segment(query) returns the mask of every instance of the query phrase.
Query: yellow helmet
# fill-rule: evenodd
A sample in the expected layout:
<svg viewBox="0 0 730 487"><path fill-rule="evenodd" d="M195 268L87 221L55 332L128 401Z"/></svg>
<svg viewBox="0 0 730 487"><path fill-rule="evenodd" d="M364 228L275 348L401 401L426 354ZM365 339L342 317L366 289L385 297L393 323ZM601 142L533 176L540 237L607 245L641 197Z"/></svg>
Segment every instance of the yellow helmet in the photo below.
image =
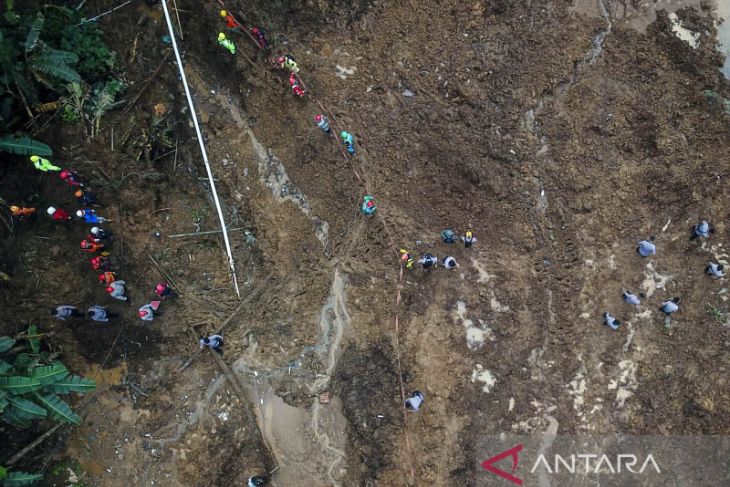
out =
<svg viewBox="0 0 730 487"><path fill-rule="evenodd" d="M220 41L225 40L226 38L225 34L221 32L220 34L219 32L218 39Z"/></svg>
<svg viewBox="0 0 730 487"><path fill-rule="evenodd" d="M15 205L11 206L10 207L11 212L16 212L20 210L21 209L17 206L13 206Z"/></svg>
<svg viewBox="0 0 730 487"><path fill-rule="evenodd" d="M470 230L468 232L467 230L465 237L471 239L473 236L473 234L471 230Z"/></svg>
<svg viewBox="0 0 730 487"><path fill-rule="evenodd" d="M40 160L39 156L35 155L34 155L30 157L30 160L33 162L38 162Z"/></svg>
<svg viewBox="0 0 730 487"><path fill-rule="evenodd" d="M221 10L220 12L220 16L223 18L227 17L227 13L226 10Z"/></svg>

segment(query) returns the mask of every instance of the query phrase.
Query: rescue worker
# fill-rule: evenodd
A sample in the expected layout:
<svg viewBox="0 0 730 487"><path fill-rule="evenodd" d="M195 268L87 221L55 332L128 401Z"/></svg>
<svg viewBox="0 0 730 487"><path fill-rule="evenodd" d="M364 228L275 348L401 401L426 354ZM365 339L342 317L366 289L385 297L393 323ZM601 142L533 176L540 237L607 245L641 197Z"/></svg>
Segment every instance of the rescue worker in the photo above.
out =
<svg viewBox="0 0 730 487"><path fill-rule="evenodd" d="M252 35L256 38L259 48L266 49L270 46L266 38L265 31L264 29L257 26L253 26L250 31Z"/></svg>
<svg viewBox="0 0 730 487"><path fill-rule="evenodd" d="M88 308L87 312L89 319L99 322L109 322L109 319L118 316L115 314L107 312L106 308L98 305L93 305Z"/></svg>
<svg viewBox="0 0 730 487"><path fill-rule="evenodd" d="M724 269L724 265L712 262L709 262L705 270L707 274L717 278L721 278L725 276Z"/></svg>
<svg viewBox="0 0 730 487"><path fill-rule="evenodd" d="M289 54L284 54L286 55L280 56L276 59L276 63L279 65L280 69L287 69L291 72L297 74L299 73L299 69L298 65L295 60L294 57Z"/></svg>
<svg viewBox="0 0 730 487"><path fill-rule="evenodd" d="M77 307L70 305L60 305L55 308L50 310L51 316L61 321L65 321L69 317L76 317L83 318L84 314L79 311Z"/></svg>
<svg viewBox="0 0 730 487"><path fill-rule="evenodd" d="M111 220L105 218L97 215L94 210L90 209L85 209L76 211L76 217L83 218L86 223L103 223Z"/></svg>
<svg viewBox="0 0 730 487"><path fill-rule="evenodd" d="M267 477L259 476L253 476L249 478L247 483L247 487L263 487L268 482L268 478Z"/></svg>
<svg viewBox="0 0 730 487"><path fill-rule="evenodd" d="M412 394L409 398L407 398L405 402L405 406L407 410L413 412L417 412L423 403L424 401L424 396L421 392L416 390Z"/></svg>
<svg viewBox="0 0 730 487"><path fill-rule="evenodd" d="M171 286L164 282L159 282L156 286L154 291L157 296L163 299L170 297L175 297L175 294Z"/></svg>
<svg viewBox="0 0 730 487"><path fill-rule="evenodd" d="M80 189L79 189L74 192L74 196L75 196L78 203L83 206L93 206L96 202L96 196L94 193Z"/></svg>
<svg viewBox="0 0 730 487"><path fill-rule="evenodd" d="M645 240L640 240L637 244L637 252L643 257L647 257L651 255L656 255L656 247L654 243L655 236L650 236L648 240L644 239Z"/></svg>
<svg viewBox="0 0 730 487"><path fill-rule="evenodd" d="M610 315L608 311L606 311L603 315L603 323L608 326L614 331L618 330L619 327L621 323L620 321L611 315Z"/></svg>
<svg viewBox="0 0 730 487"><path fill-rule="evenodd" d="M111 235L112 234L108 232L100 228L100 227L95 226L91 228L90 232L93 236L95 240L103 240L108 239Z"/></svg>
<svg viewBox="0 0 730 487"><path fill-rule="evenodd" d="M680 301L680 297L676 297L671 300L666 301L662 303L660 309L664 314L669 315L679 310L678 304Z"/></svg>
<svg viewBox="0 0 730 487"><path fill-rule="evenodd" d="M377 206L374 201L374 197L366 195L363 200L361 207L361 211L364 215L369 217L375 214L377 210Z"/></svg>
<svg viewBox="0 0 730 487"><path fill-rule="evenodd" d="M227 39L225 34L221 32L221 33L218 34L218 41L219 45L220 45L229 51L232 55L236 55L236 49L235 45L231 40Z"/></svg>
<svg viewBox="0 0 730 487"><path fill-rule="evenodd" d="M50 215L53 221L59 222L63 222L68 221L72 219L71 215L62 209L58 209L52 206L50 206L47 210L48 215Z"/></svg>
<svg viewBox="0 0 730 487"><path fill-rule="evenodd" d="M622 296L624 300L627 304L635 305L639 305L640 303L640 299L638 298L645 298L645 294L640 292L638 297L635 295L624 290L622 294Z"/></svg>
<svg viewBox="0 0 730 487"><path fill-rule="evenodd" d="M327 134L331 134L331 129L327 119L324 115L318 114L315 117L315 122L318 128L319 128Z"/></svg>
<svg viewBox="0 0 730 487"><path fill-rule="evenodd" d="M92 253L101 252L104 248L104 244L93 242L86 240L82 240L80 243L80 247L82 251Z"/></svg>
<svg viewBox="0 0 730 487"><path fill-rule="evenodd" d="M77 172L73 170L69 169L63 169L59 174L60 178L72 186L78 186L82 187L84 186L81 182Z"/></svg>
<svg viewBox="0 0 730 487"><path fill-rule="evenodd" d="M465 246L467 248L471 247L473 244L477 242L476 236L475 238L472 230L467 230L465 234L461 237L461 239Z"/></svg>
<svg viewBox="0 0 730 487"><path fill-rule="evenodd" d="M207 346L215 351L220 354L222 354L222 347L224 344L222 336L214 334L199 340L199 345L201 350L206 346Z"/></svg>
<svg viewBox="0 0 730 487"><path fill-rule="evenodd" d="M353 135L343 130L340 135L347 150L350 154L354 156L356 151L355 148L354 139Z"/></svg>
<svg viewBox="0 0 730 487"><path fill-rule="evenodd" d="M115 273L111 271L107 271L99 275L98 278L99 282L103 284L108 286L109 285L113 282L117 280L116 277Z"/></svg>
<svg viewBox="0 0 730 487"><path fill-rule="evenodd" d="M421 264L424 270L428 270L432 267L437 267L438 263L438 258L430 253L425 253L418 261L418 263Z"/></svg>
<svg viewBox="0 0 730 487"><path fill-rule="evenodd" d="M108 285L105 290L109 293L112 298L119 300L125 301L128 299L125 295L125 287L126 282L122 280L115 280Z"/></svg>
<svg viewBox="0 0 730 487"><path fill-rule="evenodd" d="M415 261L413 257L409 251L405 249L400 249L401 261L406 269L412 269Z"/></svg>
<svg viewBox="0 0 730 487"><path fill-rule="evenodd" d="M689 240L694 240L701 237L705 239L709 238L710 234L715 232L714 228L710 225L708 221L704 220L702 222L694 226L692 234Z"/></svg>
<svg viewBox="0 0 730 487"><path fill-rule="evenodd" d="M293 92L296 96L303 97L304 95L304 91L300 85L296 75L294 73L290 73L289 82L291 88Z"/></svg>
<svg viewBox="0 0 730 487"><path fill-rule="evenodd" d="M442 265L447 269L452 269L460 267L455 258L451 256L448 256L443 259Z"/></svg>
<svg viewBox="0 0 730 487"><path fill-rule="evenodd" d="M34 208L26 207L10 206L9 208L12 216L17 217L15 218L21 219L28 218L35 215L36 209Z"/></svg>
<svg viewBox="0 0 730 487"><path fill-rule="evenodd" d="M457 237L455 232L451 229L444 229L441 233L441 237L443 242L449 244L455 243Z"/></svg>
<svg viewBox="0 0 730 487"><path fill-rule="evenodd" d="M54 172L63 170L63 169L54 165L47 159L40 157L36 155L32 155L29 159L33 163L35 168L43 172L53 171Z"/></svg>
<svg viewBox="0 0 730 487"><path fill-rule="evenodd" d="M220 17L224 19L226 23L226 28L235 31L240 31L240 25L233 15L229 14L226 10L220 10Z"/></svg>
<svg viewBox="0 0 730 487"><path fill-rule="evenodd" d="M139 308L138 313L139 318L143 321L150 321L154 320L154 310L151 304L146 304Z"/></svg>
<svg viewBox="0 0 730 487"><path fill-rule="evenodd" d="M111 269L111 264L109 259L105 256L97 256L90 259L91 268L95 271L107 271Z"/></svg>

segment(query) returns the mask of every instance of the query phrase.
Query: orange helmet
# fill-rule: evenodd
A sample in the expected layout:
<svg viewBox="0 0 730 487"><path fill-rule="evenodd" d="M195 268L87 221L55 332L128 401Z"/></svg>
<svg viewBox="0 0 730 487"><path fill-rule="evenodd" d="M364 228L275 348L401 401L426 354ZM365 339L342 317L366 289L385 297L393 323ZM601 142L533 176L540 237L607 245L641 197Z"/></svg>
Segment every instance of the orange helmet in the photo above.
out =
<svg viewBox="0 0 730 487"><path fill-rule="evenodd" d="M83 196L83 192L82 190L78 190L74 192L74 196L78 198L82 197Z"/></svg>

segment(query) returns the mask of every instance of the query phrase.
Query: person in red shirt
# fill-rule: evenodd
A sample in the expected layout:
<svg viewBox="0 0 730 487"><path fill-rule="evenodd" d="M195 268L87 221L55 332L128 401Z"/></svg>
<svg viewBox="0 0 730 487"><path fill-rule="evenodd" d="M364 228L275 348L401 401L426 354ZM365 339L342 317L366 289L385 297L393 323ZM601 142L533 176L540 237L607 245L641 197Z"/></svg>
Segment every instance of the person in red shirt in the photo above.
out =
<svg viewBox="0 0 730 487"><path fill-rule="evenodd" d="M98 276L99 282L107 286L111 284L113 282L117 280L116 277L115 273L110 271L106 271Z"/></svg>
<svg viewBox="0 0 730 487"><path fill-rule="evenodd" d="M106 257L102 256L97 256L90 259L91 268L95 271L109 271L111 268L110 260Z"/></svg>
<svg viewBox="0 0 730 487"><path fill-rule="evenodd" d="M58 221L56 222L64 221L68 221L72 219L71 215L62 209L58 209L50 205L47 210L48 215L50 215L53 221Z"/></svg>
<svg viewBox="0 0 730 487"><path fill-rule="evenodd" d="M81 250L86 252L93 253L104 250L104 244L93 242L86 240L82 240L80 243Z"/></svg>
<svg viewBox="0 0 730 487"><path fill-rule="evenodd" d="M233 15L229 14L226 10L221 10L220 13L221 18L225 19L226 24L226 28L233 30L240 30L240 25Z"/></svg>

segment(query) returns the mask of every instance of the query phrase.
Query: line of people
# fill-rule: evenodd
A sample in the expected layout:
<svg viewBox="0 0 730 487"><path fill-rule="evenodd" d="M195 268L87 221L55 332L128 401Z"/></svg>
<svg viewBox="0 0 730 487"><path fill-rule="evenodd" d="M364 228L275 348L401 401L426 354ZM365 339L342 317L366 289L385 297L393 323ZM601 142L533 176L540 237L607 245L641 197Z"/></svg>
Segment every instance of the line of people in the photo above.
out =
<svg viewBox="0 0 730 487"><path fill-rule="evenodd" d="M58 173L61 180L72 188L74 197L81 208L73 213L85 223L93 225L86 237L79 244L81 252L95 254L90 259L91 270L100 272L98 279L110 297L117 300L131 302L126 293L126 281L117 278L109 259L109 246L113 238L112 233L98 226L113 221L96 213L96 195L86 186L77 172L72 169L63 169L45 158L33 154L29 160L37 170L46 173ZM51 310L51 314L54 318L64 321L68 318L87 318L93 321L106 323L119 314L110 312L107 307L92 303L87 310L86 315L72 305L60 305ZM141 321L150 321L154 319L155 313L160 314L158 310L161 300L175 295L172 289L166 282L159 282L155 288L155 293L160 300L153 300L139 308L138 315ZM46 211L52 221L61 223L70 222L73 218L70 213L51 204ZM17 205L10 205L11 215L20 220L30 219L36 216L36 209Z"/></svg>
<svg viewBox="0 0 730 487"><path fill-rule="evenodd" d="M693 241L699 239L705 240L710 238L710 235L716 232L708 220L704 220L693 226L689 241ZM652 235L647 238L638 241L636 251L640 256L644 258L656 255L657 252L655 243L656 237ZM674 313L679 311L680 297L676 297L662 302L659 309L668 319ZM705 273L714 278L721 278L725 277L724 264L711 261L705 266ZM627 304L637 306L641 304L641 299L647 298L644 293L639 293L638 296L626 290L622 291L622 298ZM614 316L609 311L605 311L603 315L603 323L615 331L619 329L621 321Z"/></svg>

